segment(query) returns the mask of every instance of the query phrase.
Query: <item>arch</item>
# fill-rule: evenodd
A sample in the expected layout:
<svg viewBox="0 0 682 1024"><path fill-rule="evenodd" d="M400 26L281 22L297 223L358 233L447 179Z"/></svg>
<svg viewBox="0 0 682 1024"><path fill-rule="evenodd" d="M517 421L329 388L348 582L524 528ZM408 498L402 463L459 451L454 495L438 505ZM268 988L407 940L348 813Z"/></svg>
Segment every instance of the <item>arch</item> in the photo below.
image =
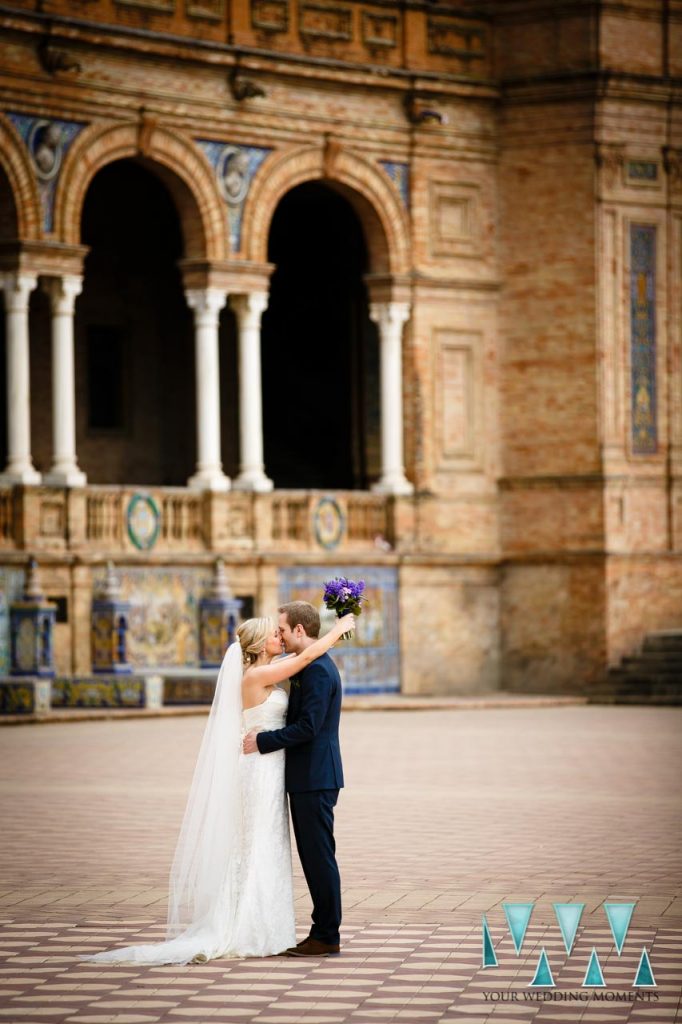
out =
<svg viewBox="0 0 682 1024"><path fill-rule="evenodd" d="M183 257L210 260L224 260L227 252L226 214L210 163L188 137L172 129L143 121L119 125L91 125L80 134L67 154L55 197L55 229L58 239L68 244L78 244L80 240L80 221L85 194L95 174L107 164L117 160L135 157L157 175L168 189L176 205L182 226L185 251Z"/></svg>
<svg viewBox="0 0 682 1024"><path fill-rule="evenodd" d="M388 177L369 160L329 142L327 148L303 147L283 154L275 153L264 161L254 178L246 201L242 223L243 251L247 259L259 263L267 262L268 233L274 212L281 198L295 186L311 180L321 180L344 195L355 209L362 224L369 253L371 274L403 275L410 271L410 234L407 214Z"/></svg>
<svg viewBox="0 0 682 1024"><path fill-rule="evenodd" d="M28 152L16 128L4 115L0 114L0 163L8 179L13 196L16 213L18 236L20 240L36 240L42 237L42 207L37 180Z"/></svg>

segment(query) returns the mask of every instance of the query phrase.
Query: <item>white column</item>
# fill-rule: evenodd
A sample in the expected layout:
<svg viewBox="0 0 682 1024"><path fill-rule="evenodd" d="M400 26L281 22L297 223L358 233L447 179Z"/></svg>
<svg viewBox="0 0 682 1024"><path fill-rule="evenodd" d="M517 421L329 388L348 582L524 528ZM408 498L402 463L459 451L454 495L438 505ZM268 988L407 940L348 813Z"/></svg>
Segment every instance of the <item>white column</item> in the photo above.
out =
<svg viewBox="0 0 682 1024"><path fill-rule="evenodd" d="M410 314L410 303L388 302L370 304L370 318L378 324L380 337L381 423L382 474L378 483L373 486L373 491L386 494L407 495L413 493L413 486L405 476L403 457L402 354L402 329Z"/></svg>
<svg viewBox="0 0 682 1024"><path fill-rule="evenodd" d="M7 393L8 436L8 460L6 470L0 477L1 483L39 484L42 478L32 465L30 435L30 382L29 359L29 297L37 282L37 275L24 273L5 273L0 276L0 285L4 292L6 327Z"/></svg>
<svg viewBox="0 0 682 1024"><path fill-rule="evenodd" d="M186 294L188 305L194 310L195 332L197 443L197 460L196 473L188 480L188 486L196 490L227 491L230 487L230 480L222 471L221 454L218 339L219 313L226 301L226 293L219 288L189 289Z"/></svg>
<svg viewBox="0 0 682 1024"><path fill-rule="evenodd" d="M268 295L263 291L231 297L230 304L236 315L238 328L239 360L240 469L240 473L234 484L235 488L263 492L272 490L273 482L265 475L263 448L261 357L261 345L260 328L262 314L268 305Z"/></svg>
<svg viewBox="0 0 682 1024"><path fill-rule="evenodd" d="M53 437L53 463L49 473L44 476L45 483L57 486L78 487L86 485L86 475L78 468L76 451L74 344L74 318L75 302L82 289L82 276L68 275L60 278L50 278L45 283L45 288L50 297L52 320L52 397Z"/></svg>

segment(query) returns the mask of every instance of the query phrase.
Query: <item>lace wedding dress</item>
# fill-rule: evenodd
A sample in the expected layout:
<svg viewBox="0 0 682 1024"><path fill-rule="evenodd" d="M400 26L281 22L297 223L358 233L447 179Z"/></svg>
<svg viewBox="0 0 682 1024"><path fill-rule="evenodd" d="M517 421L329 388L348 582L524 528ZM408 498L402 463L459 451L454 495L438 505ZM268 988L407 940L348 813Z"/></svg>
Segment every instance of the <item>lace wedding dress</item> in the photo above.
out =
<svg viewBox="0 0 682 1024"><path fill-rule="evenodd" d="M235 642L225 655L196 767L171 874L166 941L111 950L81 958L93 962L155 964L202 962L216 958L265 957L282 952L296 942L288 810L284 782L285 752L244 755L241 751L242 736L251 729L268 730L281 728L285 723L288 700L286 692L276 687L260 705L241 711L241 650Z"/></svg>

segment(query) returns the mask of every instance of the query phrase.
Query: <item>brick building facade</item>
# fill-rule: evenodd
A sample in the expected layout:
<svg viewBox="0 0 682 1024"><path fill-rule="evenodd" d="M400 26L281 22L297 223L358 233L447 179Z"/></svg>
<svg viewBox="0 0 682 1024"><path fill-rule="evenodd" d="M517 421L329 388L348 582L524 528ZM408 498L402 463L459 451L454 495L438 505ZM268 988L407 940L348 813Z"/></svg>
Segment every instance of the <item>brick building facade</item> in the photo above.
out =
<svg viewBox="0 0 682 1024"><path fill-rule="evenodd" d="M90 671L89 609L107 558L120 566L129 598L138 598L137 653L140 665L164 645L163 663L191 666L196 657L194 609L219 554L233 590L264 614L284 596L311 594L330 571L364 572L373 579L375 608L361 629L352 677L378 688L388 660L399 654L403 693L587 689L650 631L682 622L682 2L678 0L500 0L480 3L371 0L16 0L0 6L0 252L4 305L4 471L0 485L0 571L7 601L19 589L28 552L38 557L47 594L62 599L55 635L59 672Z"/></svg>

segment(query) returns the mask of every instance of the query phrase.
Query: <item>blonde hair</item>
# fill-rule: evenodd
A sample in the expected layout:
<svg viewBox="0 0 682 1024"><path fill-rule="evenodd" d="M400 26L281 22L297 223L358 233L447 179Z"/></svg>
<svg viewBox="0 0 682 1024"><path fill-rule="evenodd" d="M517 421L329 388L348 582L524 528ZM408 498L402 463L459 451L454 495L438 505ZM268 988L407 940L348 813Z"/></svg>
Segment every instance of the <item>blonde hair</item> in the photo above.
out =
<svg viewBox="0 0 682 1024"><path fill-rule="evenodd" d="M275 628L275 623L273 619L268 617L246 619L237 629L236 634L241 646L243 663L246 668L252 665L263 650L268 636Z"/></svg>

